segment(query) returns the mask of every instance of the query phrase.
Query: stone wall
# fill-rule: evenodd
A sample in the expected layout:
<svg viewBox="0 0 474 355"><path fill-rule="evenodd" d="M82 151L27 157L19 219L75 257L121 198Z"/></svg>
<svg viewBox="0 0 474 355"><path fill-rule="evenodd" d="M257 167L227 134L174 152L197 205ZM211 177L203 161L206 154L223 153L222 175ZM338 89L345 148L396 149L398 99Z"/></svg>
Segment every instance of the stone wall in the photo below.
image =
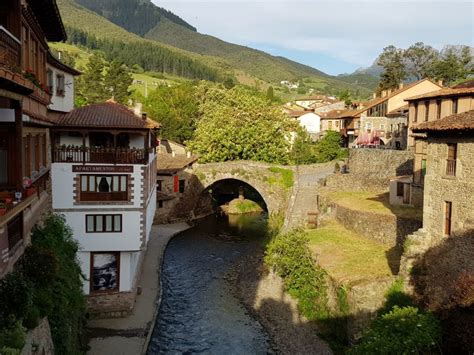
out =
<svg viewBox="0 0 474 355"><path fill-rule="evenodd" d="M25 340L25 344L21 352L21 355L32 355L37 354L48 355L52 355L55 353L49 323L47 318L42 318L37 327L29 331L28 332Z"/></svg>
<svg viewBox="0 0 474 355"><path fill-rule="evenodd" d="M350 149L348 163L350 175L355 175L369 185L374 182L378 184L385 183L388 187L389 178L396 176L408 175L412 174L413 152L409 151L405 151L376 149L364 149L358 148L356 149Z"/></svg>
<svg viewBox="0 0 474 355"><path fill-rule="evenodd" d="M344 207L337 204L333 204L335 211L335 215L338 221L346 228L352 230L361 235L367 238L376 240L380 242L394 246L402 246L406 236L421 228L422 224L421 220L398 217L393 215L387 215L378 213L374 213L356 210Z"/></svg>
<svg viewBox="0 0 474 355"><path fill-rule="evenodd" d="M127 316L132 312L136 297L136 291L130 292L119 292L96 294L92 294L87 297L87 304L88 310L92 318L118 318Z"/></svg>

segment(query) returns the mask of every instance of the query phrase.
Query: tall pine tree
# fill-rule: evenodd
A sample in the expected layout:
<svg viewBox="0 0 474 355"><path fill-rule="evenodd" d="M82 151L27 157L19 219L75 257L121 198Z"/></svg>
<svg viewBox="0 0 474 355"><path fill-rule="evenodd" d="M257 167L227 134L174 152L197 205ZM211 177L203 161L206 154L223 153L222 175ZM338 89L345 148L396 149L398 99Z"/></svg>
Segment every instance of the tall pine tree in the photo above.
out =
<svg viewBox="0 0 474 355"><path fill-rule="evenodd" d="M128 68L120 62L116 61L112 61L108 70L104 78L104 86L106 94L114 98L118 103L126 104L128 99L130 95L129 87L132 83L133 79Z"/></svg>

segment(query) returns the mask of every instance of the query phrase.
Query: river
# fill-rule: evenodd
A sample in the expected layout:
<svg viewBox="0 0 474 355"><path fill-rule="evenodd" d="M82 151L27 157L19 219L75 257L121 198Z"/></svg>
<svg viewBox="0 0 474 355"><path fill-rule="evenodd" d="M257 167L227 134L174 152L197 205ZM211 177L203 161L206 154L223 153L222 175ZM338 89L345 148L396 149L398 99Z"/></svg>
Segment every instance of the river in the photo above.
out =
<svg viewBox="0 0 474 355"><path fill-rule="evenodd" d="M252 253L261 252L260 243L266 232L266 215L243 215L224 218L209 217L203 220L195 227L182 233L171 240L166 250L162 272L162 301L147 354L188 354L195 353L218 354L265 354L271 351L269 337L261 324L250 315L231 291L232 286L227 280L227 275L240 259Z"/></svg>

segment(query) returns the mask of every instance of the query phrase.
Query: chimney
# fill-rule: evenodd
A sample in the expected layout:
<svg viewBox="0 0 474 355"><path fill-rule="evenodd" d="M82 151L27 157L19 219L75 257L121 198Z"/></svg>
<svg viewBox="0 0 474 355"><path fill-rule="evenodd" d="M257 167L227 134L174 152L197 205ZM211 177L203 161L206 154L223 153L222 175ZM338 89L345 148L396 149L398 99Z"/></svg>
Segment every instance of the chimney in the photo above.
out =
<svg viewBox="0 0 474 355"><path fill-rule="evenodd" d="M146 120L147 118L147 113L143 112L141 116L142 116L142 120Z"/></svg>
<svg viewBox="0 0 474 355"><path fill-rule="evenodd" d="M186 152L187 158L191 158L191 152L189 151Z"/></svg>
<svg viewBox="0 0 474 355"><path fill-rule="evenodd" d="M377 96L378 95L374 92L372 96L372 97L374 100Z"/></svg>
<svg viewBox="0 0 474 355"><path fill-rule="evenodd" d="M142 112L142 103L138 103L138 101L135 105L133 110L135 115L137 116L141 116Z"/></svg>
<svg viewBox="0 0 474 355"><path fill-rule="evenodd" d="M443 80L438 80L437 82L439 86L443 86Z"/></svg>
<svg viewBox="0 0 474 355"><path fill-rule="evenodd" d="M383 98L387 96L387 90L382 90L381 95L382 99Z"/></svg>
<svg viewBox="0 0 474 355"><path fill-rule="evenodd" d="M172 153L172 157L175 157L176 155L175 151L173 149Z"/></svg>
<svg viewBox="0 0 474 355"><path fill-rule="evenodd" d="M399 90L403 89L404 85L403 81L402 83L399 84Z"/></svg>

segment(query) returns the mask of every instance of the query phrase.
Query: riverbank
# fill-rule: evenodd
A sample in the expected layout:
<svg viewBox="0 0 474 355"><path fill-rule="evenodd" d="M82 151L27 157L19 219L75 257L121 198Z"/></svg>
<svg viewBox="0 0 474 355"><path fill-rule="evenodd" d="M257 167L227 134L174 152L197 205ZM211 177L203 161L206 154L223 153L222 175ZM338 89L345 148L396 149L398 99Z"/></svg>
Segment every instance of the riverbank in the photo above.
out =
<svg viewBox="0 0 474 355"><path fill-rule="evenodd" d="M143 269L140 278L140 284L142 288L142 292L137 297L133 312L130 316L123 318L105 319L91 320L88 325L90 338L88 355L99 355L110 354L119 355L140 354L145 353L150 334L151 335L157 312L157 300L161 292L160 287L160 273L164 252L169 241L177 234L191 227L185 223L175 223L177 224L159 225L153 225L151 234L144 260Z"/></svg>
<svg viewBox="0 0 474 355"><path fill-rule="evenodd" d="M318 337L318 330L315 324L299 314L297 301L285 292L283 281L278 275L270 272L263 262L263 252L262 248L257 248L254 253L241 259L231 271L228 278L232 285L232 289L234 294L254 317L258 319L269 335L276 353L299 354L333 354L328 344Z"/></svg>

